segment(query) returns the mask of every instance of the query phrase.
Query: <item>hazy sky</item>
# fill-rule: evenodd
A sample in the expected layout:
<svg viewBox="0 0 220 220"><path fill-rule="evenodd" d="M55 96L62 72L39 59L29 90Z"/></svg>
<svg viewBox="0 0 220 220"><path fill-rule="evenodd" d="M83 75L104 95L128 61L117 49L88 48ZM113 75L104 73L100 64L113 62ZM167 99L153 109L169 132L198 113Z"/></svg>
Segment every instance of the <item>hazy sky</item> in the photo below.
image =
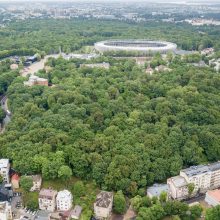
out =
<svg viewBox="0 0 220 220"><path fill-rule="evenodd" d="M207 2L205 3L214 2L219 2L220 4L220 0L0 0L0 2L8 2L6 3L17 1L28 2L32 1L33 2L46 2L50 1L59 2L91 2L123 2L121 1L128 2L146 2L179 2L177 3L184 2Z"/></svg>

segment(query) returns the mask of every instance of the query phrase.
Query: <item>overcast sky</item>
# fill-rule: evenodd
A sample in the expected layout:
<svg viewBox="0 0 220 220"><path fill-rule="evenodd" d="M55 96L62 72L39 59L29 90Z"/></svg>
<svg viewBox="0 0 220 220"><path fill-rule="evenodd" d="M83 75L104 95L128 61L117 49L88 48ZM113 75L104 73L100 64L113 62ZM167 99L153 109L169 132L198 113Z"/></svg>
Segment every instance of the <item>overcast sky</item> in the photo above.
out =
<svg viewBox="0 0 220 220"><path fill-rule="evenodd" d="M0 0L0 2L8 2L6 3L17 1L28 2L32 1L33 2L46 2L50 1L59 2L91 2L123 2L121 1L128 2L146 2L179 2L177 3L184 2L197 2L195 3L202 2L208 2L206 3L213 2L219 2L220 4L220 0Z"/></svg>

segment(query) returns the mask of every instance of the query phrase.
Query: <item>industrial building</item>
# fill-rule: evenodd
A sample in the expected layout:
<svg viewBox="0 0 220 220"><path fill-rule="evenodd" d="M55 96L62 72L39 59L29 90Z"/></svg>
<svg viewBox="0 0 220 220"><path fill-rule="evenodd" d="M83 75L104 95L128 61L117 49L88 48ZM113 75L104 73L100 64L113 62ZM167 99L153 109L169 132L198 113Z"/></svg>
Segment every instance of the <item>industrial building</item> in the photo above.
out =
<svg viewBox="0 0 220 220"><path fill-rule="evenodd" d="M108 41L103 41L95 43L94 48L101 53L108 52L122 52L120 51L127 52L132 52L145 55L149 55L157 53L165 54L170 51L173 52L176 50L177 46L176 44L168 42L162 41L141 40L106 40Z"/></svg>

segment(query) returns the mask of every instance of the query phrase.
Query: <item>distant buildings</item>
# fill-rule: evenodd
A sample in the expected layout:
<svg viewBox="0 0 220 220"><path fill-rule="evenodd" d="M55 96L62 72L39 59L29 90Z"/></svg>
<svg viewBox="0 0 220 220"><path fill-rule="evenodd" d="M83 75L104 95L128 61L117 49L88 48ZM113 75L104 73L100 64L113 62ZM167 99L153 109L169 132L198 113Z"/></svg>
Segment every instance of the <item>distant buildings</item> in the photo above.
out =
<svg viewBox="0 0 220 220"><path fill-rule="evenodd" d="M10 67L11 70L17 70L18 68L18 64L11 64Z"/></svg>
<svg viewBox="0 0 220 220"><path fill-rule="evenodd" d="M67 190L62 190L64 191L59 191L57 195L56 202L57 206L57 210L60 211L66 211L71 209L72 207L72 203L73 197L71 193L72 192L70 192Z"/></svg>
<svg viewBox="0 0 220 220"><path fill-rule="evenodd" d="M39 209L44 210L51 211L51 212L55 211L56 207L56 199L57 191L50 189L41 189L40 193L39 194L39 200L38 198L39 204Z"/></svg>
<svg viewBox="0 0 220 220"><path fill-rule="evenodd" d="M210 55L214 53L214 48L206 48L201 51L201 55L206 55L206 56Z"/></svg>
<svg viewBox="0 0 220 220"><path fill-rule="evenodd" d="M32 75L32 77L31 75L28 81L24 81L24 85L27 86L32 86L37 85L48 86L48 80L43 78L41 78L37 76Z"/></svg>
<svg viewBox="0 0 220 220"><path fill-rule="evenodd" d="M111 215L113 203L113 193L111 192L101 191L97 196L96 200L94 204L94 208L95 216L97 219L105 219L110 217Z"/></svg>
<svg viewBox="0 0 220 220"><path fill-rule="evenodd" d="M110 68L110 64L108 63L102 62L104 63L100 63L88 64L82 64L80 65L81 69L82 67L93 68L100 68L109 69Z"/></svg>
<svg viewBox="0 0 220 220"><path fill-rule="evenodd" d="M0 159L0 175L2 176L3 180L3 182L9 183L10 182L9 178L9 174L10 166L9 159Z"/></svg>
<svg viewBox="0 0 220 220"><path fill-rule="evenodd" d="M220 71L220 58L218 59L213 59L209 61L209 65L213 67L214 67L215 71L218 72Z"/></svg>
<svg viewBox="0 0 220 220"><path fill-rule="evenodd" d="M202 165L189 167L189 168L181 170L179 176L168 178L167 182L169 189L169 193L172 198L180 200L188 197L189 195L189 189L188 191L189 184L193 184L194 188L192 195L202 192L203 193L209 190L210 189L214 189L220 186L220 162L216 162L208 165Z"/></svg>
<svg viewBox="0 0 220 220"><path fill-rule="evenodd" d="M173 70L164 65L160 65L158 66L154 69L158 72L169 72Z"/></svg>

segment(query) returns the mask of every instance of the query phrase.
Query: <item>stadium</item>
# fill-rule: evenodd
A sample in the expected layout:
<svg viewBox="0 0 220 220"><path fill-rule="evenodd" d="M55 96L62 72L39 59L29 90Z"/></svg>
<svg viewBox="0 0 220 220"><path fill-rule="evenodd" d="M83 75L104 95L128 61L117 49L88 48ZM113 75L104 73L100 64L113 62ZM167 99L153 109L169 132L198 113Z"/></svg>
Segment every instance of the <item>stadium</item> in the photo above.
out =
<svg viewBox="0 0 220 220"><path fill-rule="evenodd" d="M141 40L140 40L106 40L108 41L103 41L95 43L95 46L94 44L95 49L101 53L110 52L122 52L120 51L129 52L135 52L139 54L143 54L148 55L158 53L165 54L170 51L175 51L177 47L177 45L173 43L162 41Z"/></svg>

